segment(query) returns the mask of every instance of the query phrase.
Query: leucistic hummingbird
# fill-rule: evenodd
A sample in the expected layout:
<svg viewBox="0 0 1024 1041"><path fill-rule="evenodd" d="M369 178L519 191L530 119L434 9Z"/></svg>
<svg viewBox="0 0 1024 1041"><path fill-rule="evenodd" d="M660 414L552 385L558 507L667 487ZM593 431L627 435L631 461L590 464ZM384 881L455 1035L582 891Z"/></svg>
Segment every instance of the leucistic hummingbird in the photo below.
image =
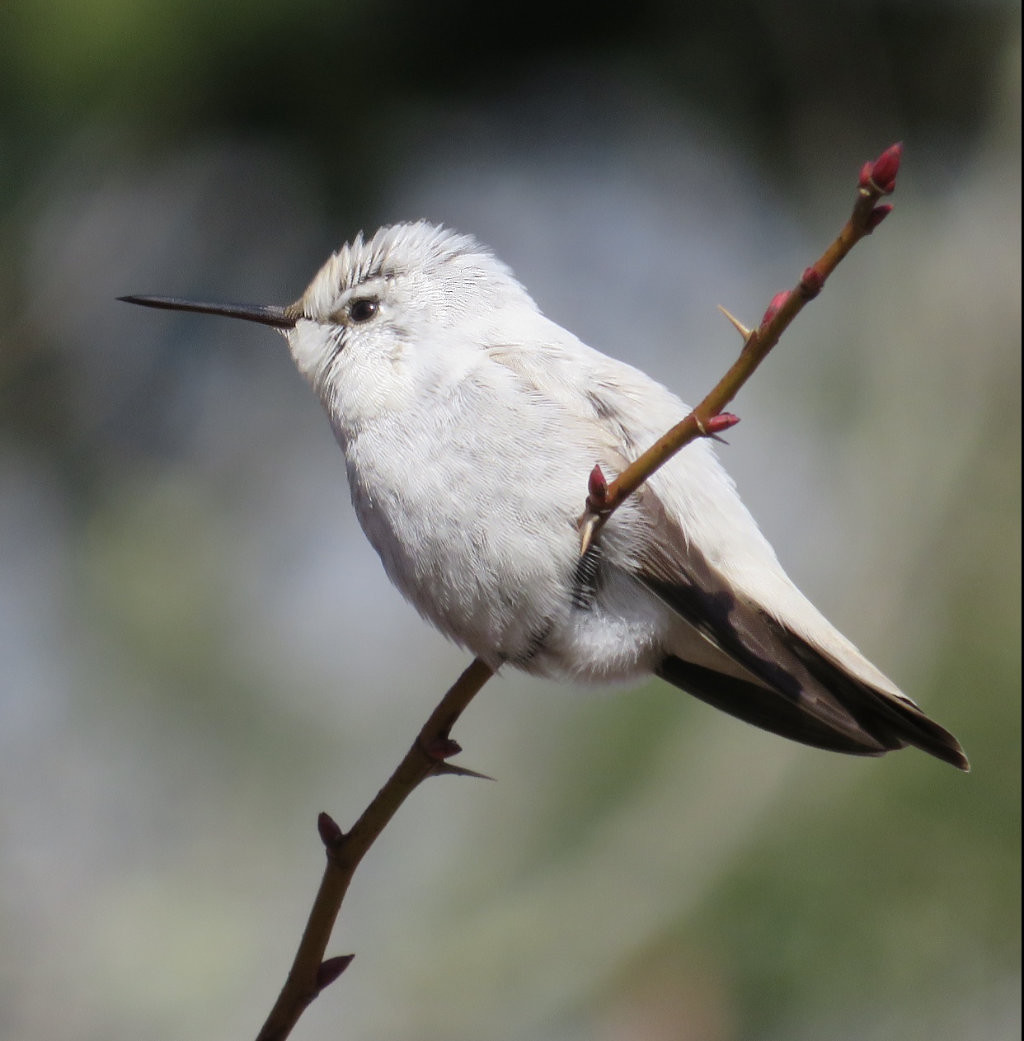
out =
<svg viewBox="0 0 1024 1041"><path fill-rule="evenodd" d="M594 350L544 316L507 267L470 237L422 222L384 227L369 239L358 236L329 258L299 300L290 306L210 304L153 296L124 297L135 304L244 318L281 330L297 367L320 398L345 457L352 500L361 525L393 582L428 620L495 670L506 664L545 676L582 681L638 679L652 673L742 720L809 745L852 754L878 755L910 744L965 771L969 764L956 738L929 718L820 614L788 578L706 439L688 445L621 506L582 555L578 524L588 475L596 464L612 476L690 411L675 395L634 367Z"/></svg>

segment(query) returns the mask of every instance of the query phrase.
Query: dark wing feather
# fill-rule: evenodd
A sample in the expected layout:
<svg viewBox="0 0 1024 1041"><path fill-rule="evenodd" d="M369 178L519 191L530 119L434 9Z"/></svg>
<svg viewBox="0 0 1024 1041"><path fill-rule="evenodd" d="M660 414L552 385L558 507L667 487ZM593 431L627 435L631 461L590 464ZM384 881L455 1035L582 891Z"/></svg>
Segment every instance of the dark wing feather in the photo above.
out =
<svg viewBox="0 0 1024 1041"><path fill-rule="evenodd" d="M664 660L656 671L660 677L699 699L740 719L768 731L813 747L859 755L883 755L889 748L872 741L869 734L860 735L850 723L840 729L824 723L794 699L775 690L691 663L673 655Z"/></svg>
<svg viewBox="0 0 1024 1041"><path fill-rule="evenodd" d="M970 765L955 737L926 716L912 701L872 685L759 607L743 599L691 544L686 546L685 563L656 545L651 546L639 580L740 670L723 671L669 654L656 671L663 678L708 703L754 725L808 745L857 755L878 755L910 744L965 771ZM643 494L645 508L661 511L656 498L648 488ZM666 520L662 510L657 528L664 533ZM680 531L677 546L687 544Z"/></svg>
<svg viewBox="0 0 1024 1041"><path fill-rule="evenodd" d="M762 614L766 629L775 631L780 646L787 647L803 669L762 655L761 650L749 650L738 630L721 620L710 623L705 619L696 627L722 651L762 682L752 682L669 655L656 670L659 676L713 706L765 730L811 746L858 755L877 755L911 745L963 770L969 769L968 761L956 739L907 699L897 699L851 676L803 640ZM667 603L674 607L678 601L672 589L650 587ZM692 607L692 595L687 591L681 600Z"/></svg>

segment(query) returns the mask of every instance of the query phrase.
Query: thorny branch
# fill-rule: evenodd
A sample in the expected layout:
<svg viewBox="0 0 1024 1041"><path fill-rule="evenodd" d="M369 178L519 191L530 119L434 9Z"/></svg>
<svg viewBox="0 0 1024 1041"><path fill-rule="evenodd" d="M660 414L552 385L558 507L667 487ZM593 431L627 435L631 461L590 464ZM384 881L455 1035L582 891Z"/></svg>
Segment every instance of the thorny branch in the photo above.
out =
<svg viewBox="0 0 1024 1041"><path fill-rule="evenodd" d="M805 304L819 294L826 280L859 240L872 232L891 211L891 205L875 205L881 197L893 192L902 152L902 143L890 147L874 162L865 163L860 174L857 198L850 217L836 239L816 262L806 269L795 288L775 295L756 330L749 330L727 312L723 312L744 338L744 344L739 357L710 393L679 423L664 435L609 483L596 466L591 476L585 512L579 520L582 555L615 509L685 445L699 437L712 437L740 421L724 410L768 354Z"/></svg>
<svg viewBox="0 0 1024 1041"><path fill-rule="evenodd" d="M341 906L357 865L406 798L427 777L440 774L485 776L447 762L462 749L450 737L452 726L494 672L476 658L446 693L400 764L347 834L325 813L319 814L318 829L326 851L327 865L287 980L256 1041L284 1041L306 1007L347 968L354 955L323 958ZM615 509L685 445L699 437L714 437L740 420L724 410L775 345L804 305L821 291L827 278L861 238L871 233L893 208L876 202L893 191L902 153L902 144L895 144L861 169L857 198L850 217L834 242L815 263L806 269L795 288L775 295L756 329L750 330L722 309L745 340L739 357L711 392L682 420L609 483L598 465L589 476L585 513L579 518L582 554Z"/></svg>
<svg viewBox="0 0 1024 1041"><path fill-rule="evenodd" d="M470 772L448 764L447 759L462 750L449 736L451 728L477 692L492 675L492 669L476 658L443 697L402 761L347 834L325 813L319 814L318 829L327 853L327 864L293 964L280 994L256 1041L280 1041L288 1036L301 1014L322 989L336 979L352 960L352 955L322 960L348 886L360 861L409 794L428 776L445 773L461 774Z"/></svg>

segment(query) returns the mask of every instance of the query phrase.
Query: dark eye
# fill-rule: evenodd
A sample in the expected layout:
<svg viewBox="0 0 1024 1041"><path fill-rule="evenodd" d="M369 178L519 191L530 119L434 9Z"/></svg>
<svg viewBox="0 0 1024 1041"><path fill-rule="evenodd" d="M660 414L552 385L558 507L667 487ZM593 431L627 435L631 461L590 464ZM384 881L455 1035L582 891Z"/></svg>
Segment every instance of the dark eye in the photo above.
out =
<svg viewBox="0 0 1024 1041"><path fill-rule="evenodd" d="M354 299L349 306L348 311L350 320L355 323L363 323L373 318L377 313L379 309L379 302L376 298L370 297Z"/></svg>

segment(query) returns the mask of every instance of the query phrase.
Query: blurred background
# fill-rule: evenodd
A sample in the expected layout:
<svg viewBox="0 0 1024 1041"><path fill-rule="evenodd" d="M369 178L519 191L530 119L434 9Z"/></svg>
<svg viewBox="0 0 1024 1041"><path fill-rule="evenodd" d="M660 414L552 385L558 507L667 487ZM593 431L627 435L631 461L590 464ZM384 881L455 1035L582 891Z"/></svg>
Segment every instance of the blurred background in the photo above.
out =
<svg viewBox="0 0 1024 1041"><path fill-rule="evenodd" d="M296 299L328 253L361 229L422 216L477 235L514 269L546 313L596 347L643 367L692 402L707 390L739 348L716 303L754 325L774 291L791 286L847 218L860 164L900 138L907 146L893 215L842 267L734 406L743 419L721 454L796 582L865 652L965 744L974 772L966 776L913 751L865 762L801 748L744 726L663 685L591 694L509 674L491 681L457 727L464 762L499 781L434 780L413 795L358 872L329 953L358 953L349 971L309 1009L293 1036L400 1041L752 1041L1003 1039L1019 1036L1019 877L1020 13L1009 0L569 4L294 0L6 0L0 9L0 745L0 1036L11 1041L254 1037L285 976L322 867L316 812L350 823L386 777L467 657L427 628L392 589L357 527L330 428L273 331L219 320L141 311L114 301L132 291L283 303Z"/></svg>

